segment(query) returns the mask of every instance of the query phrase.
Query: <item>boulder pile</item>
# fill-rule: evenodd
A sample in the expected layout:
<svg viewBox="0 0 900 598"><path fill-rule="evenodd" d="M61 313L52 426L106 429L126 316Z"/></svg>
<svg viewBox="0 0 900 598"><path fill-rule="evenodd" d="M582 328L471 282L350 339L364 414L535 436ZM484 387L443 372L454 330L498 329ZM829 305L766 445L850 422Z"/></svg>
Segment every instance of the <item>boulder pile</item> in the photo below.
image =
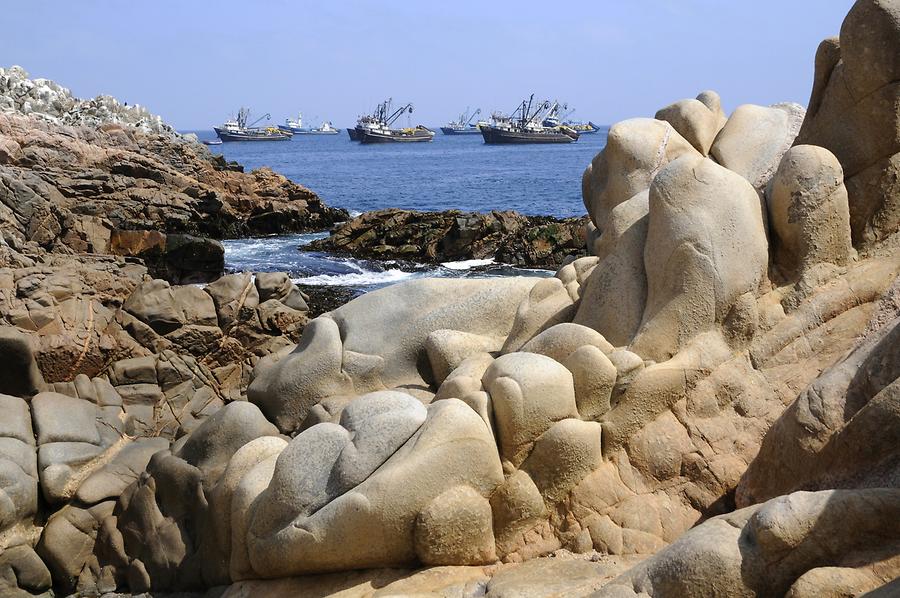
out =
<svg viewBox="0 0 900 598"><path fill-rule="evenodd" d="M367 259L398 259L426 263L492 258L502 263L531 268L558 268L567 258L583 256L585 252L584 229L587 218L571 218L561 219L545 216L527 216L514 211L493 211L489 213L464 212L456 210L440 212L424 212L396 209L384 209L365 213L334 228L329 237L317 240L301 249L325 251Z"/></svg>
<svg viewBox="0 0 900 598"><path fill-rule="evenodd" d="M244 174L243 168L212 154L192 137L179 135L141 108L121 106L109 97L83 102L50 80L30 80L18 66L0 72L0 237L3 243L21 252L90 253L119 255L144 259L154 275L179 283L215 280L223 270L223 251L215 239L248 235L322 230L348 218L346 210L327 207L315 193L265 168ZM172 233L194 237L179 236L166 239Z"/></svg>
<svg viewBox="0 0 900 598"><path fill-rule="evenodd" d="M418 279L369 293L307 322L296 345L288 334L253 334L268 322L287 332L302 295L285 277L235 275L201 289L169 286L125 265L114 266L130 276L105 280L101 263L64 281L52 267L22 264L0 274L6 329L0 329L4 418L0 426L0 582L8 594L133 592L222 591L224 596L387 595L683 597L896 595L900 586L900 196L893 182L891 139L900 139L900 0L857 0L836 40L821 47L809 112L796 105L740 106L727 118L711 90L611 128L608 143L582 177L589 255L567 263L552 278ZM247 380L246 394L218 394L212 380ZM103 360L108 346L127 347L134 354ZM226 363L228 348L241 346L241 367ZM10 250L8 261L32 259Z"/></svg>
<svg viewBox="0 0 900 598"><path fill-rule="evenodd" d="M30 79L28 74L20 65L5 69L0 67L0 113L22 114L56 124L97 127L109 123L125 125L145 133L176 136L176 131L160 117L149 112L145 107L120 103L117 99L107 95L102 95L90 100L82 100L74 97L70 90L48 79Z"/></svg>

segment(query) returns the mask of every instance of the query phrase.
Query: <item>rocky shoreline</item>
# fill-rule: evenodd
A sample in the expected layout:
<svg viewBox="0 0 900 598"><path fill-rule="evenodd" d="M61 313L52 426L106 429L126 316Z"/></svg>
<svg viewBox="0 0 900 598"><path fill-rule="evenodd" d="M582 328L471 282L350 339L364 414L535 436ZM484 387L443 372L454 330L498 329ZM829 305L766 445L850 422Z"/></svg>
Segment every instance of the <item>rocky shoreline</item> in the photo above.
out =
<svg viewBox="0 0 900 598"><path fill-rule="evenodd" d="M124 107L110 97L79 101L64 88L48 80L29 80L22 68L0 69L0 224L5 245L24 253L38 252L111 254L145 259L155 275L177 282L215 279L222 271L222 246L210 239L323 230L349 218L345 210L327 207L315 193L265 168L244 174L242 167L213 155L192 136L181 136L141 107Z"/></svg>
<svg viewBox="0 0 900 598"><path fill-rule="evenodd" d="M727 116L711 90L611 127L607 146L587 165L582 182L589 255L565 261L552 278L418 279L370 292L339 306L312 298L282 273L231 273L203 286L173 284L150 275L144 255L175 279L192 277L190 261L214 262L207 236L338 223L345 215L272 171L241 172L163 127L161 119L105 98L83 103L49 81L24 82L21 70L0 70L0 594L11 597L183 593L212 596L588 596L622 598L889 596L900 591L900 194L897 184L900 121L900 0L857 0L836 37L820 44L809 107L743 105ZM490 247L527 262L560 258L538 240L549 234L563 247L579 234L514 215L388 211L362 216L338 227L329 242L353 250L416 255L416 259L475 258Z"/></svg>
<svg viewBox="0 0 900 598"><path fill-rule="evenodd" d="M314 241L301 249L313 251L325 251L369 259L398 259L430 264L475 259L494 259L499 263L528 268L558 268L565 260L585 256L585 217L561 219L545 216L526 216L513 211L493 211L489 213L464 212L456 210L440 212L424 212L396 209L386 209L364 213L335 227L329 237Z"/></svg>

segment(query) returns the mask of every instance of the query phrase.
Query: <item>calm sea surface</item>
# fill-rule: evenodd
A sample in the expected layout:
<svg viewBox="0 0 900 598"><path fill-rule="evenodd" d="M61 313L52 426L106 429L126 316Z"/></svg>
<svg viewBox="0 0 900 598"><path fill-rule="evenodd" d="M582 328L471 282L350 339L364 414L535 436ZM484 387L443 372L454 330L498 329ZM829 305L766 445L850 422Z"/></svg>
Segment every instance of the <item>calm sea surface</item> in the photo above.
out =
<svg viewBox="0 0 900 598"><path fill-rule="evenodd" d="M436 211L454 209L481 211L513 209L531 215L575 216L586 213L581 198L581 177L584 169L605 144L607 132L605 128L595 134L585 135L572 144L493 146L484 144L480 135L446 136L439 132L431 143L361 145L350 141L345 130L331 136L299 135L288 141L268 142L232 142L209 148L252 169L265 165L314 191L328 204L360 212L392 207ZM198 131L201 139L214 139L213 131Z"/></svg>
<svg viewBox="0 0 900 598"><path fill-rule="evenodd" d="M584 168L606 143L606 128L592 135L583 135L576 143L560 145L485 146L480 136L446 136L439 132L432 143L363 145L350 141L344 128L338 136L297 136L286 142L231 142L209 148L243 164L248 169L266 166L315 191L329 205L346 208L353 213L392 207L423 210L461 209L470 211L515 210L531 215L577 216L585 213L581 198L581 178ZM392 263L379 263L319 253L299 252L297 247L320 235L291 235L226 241L226 265L230 270L287 271L300 283L349 286L364 291L398 281L423 276L505 276L527 272L482 261L448 263L440 266L412 268ZM214 131L194 131L202 140L215 138ZM531 275L545 275L549 273L530 271Z"/></svg>

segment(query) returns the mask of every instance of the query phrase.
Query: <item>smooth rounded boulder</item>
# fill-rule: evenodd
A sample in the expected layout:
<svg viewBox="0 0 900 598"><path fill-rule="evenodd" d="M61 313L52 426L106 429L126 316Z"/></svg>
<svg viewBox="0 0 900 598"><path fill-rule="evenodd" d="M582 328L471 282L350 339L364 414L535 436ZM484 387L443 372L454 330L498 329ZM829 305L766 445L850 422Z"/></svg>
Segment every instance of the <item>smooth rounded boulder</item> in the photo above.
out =
<svg viewBox="0 0 900 598"><path fill-rule="evenodd" d="M766 107L749 104L739 106L732 114L716 138L710 150L710 155L721 165L739 174L749 181L761 195L778 166L783 155L792 145L800 129L806 111L799 104L785 103Z"/></svg>
<svg viewBox="0 0 900 598"><path fill-rule="evenodd" d="M716 136L723 125L720 121L720 114L698 99L681 100L659 110L655 115L655 119L669 122L697 151L706 156Z"/></svg>
<svg viewBox="0 0 900 598"><path fill-rule="evenodd" d="M843 171L836 157L826 149L815 146L801 145L792 148L786 152L768 189L767 202L770 226L775 238L775 261L789 272L801 270L818 263L845 264L852 252L847 193L843 183Z"/></svg>
<svg viewBox="0 0 900 598"><path fill-rule="evenodd" d="M256 370L248 391L248 399L260 406L282 431L289 432L300 428L313 406L328 397L341 395L351 397L374 391L403 387L431 388L438 382L428 360L427 343L429 335L441 329L492 337L506 337L512 328L516 309L538 280L519 277L487 280L420 279L401 283L365 294L308 324L296 349L277 360L263 360Z"/></svg>
<svg viewBox="0 0 900 598"><path fill-rule="evenodd" d="M741 295L756 291L766 275L768 263L768 247L761 211L760 199L746 179L708 159L686 156L669 163L656 177L650 190L648 235L644 256L648 285L647 303L640 329L630 348L644 359L666 361L698 334L712 329L724 320Z"/></svg>
<svg viewBox="0 0 900 598"><path fill-rule="evenodd" d="M247 535L247 553L255 577L278 577L362 568L410 566L418 562L422 549L416 547L416 526L419 519L433 501L453 488L468 487L473 489L451 501L458 516L435 519L425 514L428 537L449 539L452 529L438 529L444 520L449 527L469 518L464 513L468 510L484 524L483 509L477 503L490 495L504 478L493 438L481 417L467 405L455 399L436 401L429 406L426 420L410 439L406 442L365 480L314 511L306 510L304 494L281 494L279 499L283 505L295 504L298 512L294 519L286 512L273 518L268 511L276 496L271 488L263 491L253 503ZM469 537L477 544L455 545L454 554L481 555L482 537ZM474 497L472 506L464 509L465 494ZM294 442L313 431L315 427L300 434ZM280 475L277 464L273 484Z"/></svg>
<svg viewBox="0 0 900 598"><path fill-rule="evenodd" d="M529 454L536 439L560 419L578 418L572 374L559 362L542 355L521 352L504 355L494 361L487 369L482 379L484 387L491 397L497 429L501 456L515 466L521 464Z"/></svg>
<svg viewBox="0 0 900 598"><path fill-rule="evenodd" d="M668 123L657 119L637 118L618 122L610 128L606 145L584 172L582 183L582 193L586 209L593 222L601 232L605 232L607 218L612 208L650 187L651 182L660 169L669 162L683 155L701 156L699 152Z"/></svg>

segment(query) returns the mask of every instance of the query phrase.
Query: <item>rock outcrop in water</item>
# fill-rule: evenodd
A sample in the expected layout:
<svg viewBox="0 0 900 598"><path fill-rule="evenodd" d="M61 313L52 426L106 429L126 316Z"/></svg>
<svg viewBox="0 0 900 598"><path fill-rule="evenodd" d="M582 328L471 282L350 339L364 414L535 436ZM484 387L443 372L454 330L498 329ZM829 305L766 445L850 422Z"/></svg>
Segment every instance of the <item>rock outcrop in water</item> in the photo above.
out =
<svg viewBox="0 0 900 598"><path fill-rule="evenodd" d="M375 291L308 322L296 346L275 335L256 356L246 400L204 401L204 357L187 360L188 349L207 327L227 336L207 354L220 361L232 338L241 345L271 300L286 306L303 298L285 277L229 277L206 288L171 287L111 258L90 263L78 282L60 280L52 253L35 259L9 247L0 286L20 323L0 329L4 418L0 431L1 579L7 593L38 594L52 585L63 592L202 590L225 585L224 596L411 595L782 596L896 594L900 565L900 355L900 251L895 189L887 184L877 202L852 190L854 152L846 153L836 140L852 139L873 158L866 181L891 182L891 166L880 146L885 136L898 135L895 57L900 55L900 1L857 0L836 42L821 51L809 115L795 105L741 106L726 120L714 92L661 109L656 119L635 119L612 126L609 144L585 171L583 186L592 255L567 263L550 279L417 280ZM111 345L96 330L165 350L107 364L94 353ZM852 116L860 104L881 94L889 101L865 115L882 115L876 126ZM148 434L128 425L140 415L170 424L165 433ZM870 95L828 105L824 98L849 90L870 90ZM95 372L49 385L53 371L72 375L97 363ZM174 382L176 400L150 393ZM796 131L818 130L819 146ZM53 334L74 338L66 353ZM69 321L51 325L44 309Z"/></svg>
<svg viewBox="0 0 900 598"><path fill-rule="evenodd" d="M146 258L156 274L177 282L191 282L191 274L204 273L207 280L216 278L222 271L222 251L216 245L178 237L166 240L166 233L183 233L203 237L221 238L245 235L321 230L347 218L346 210L326 207L314 193L265 168L245 174L239 165L229 164L189 137L181 137L142 108L122 106L108 97L84 102L73 98L67 90L47 80L29 80L21 69L14 67L0 72L0 218L5 244L20 250L112 254Z"/></svg>
<svg viewBox="0 0 900 598"><path fill-rule="evenodd" d="M557 268L567 259L583 256L585 249L584 232L585 218L560 219L544 216L528 216L512 211L495 211L488 213L465 212L454 210L442 212L424 212L395 209L386 209L365 213L336 227L329 237L312 242L302 249L345 253L358 258L375 259L399 259L427 263L492 258L502 263L531 268Z"/></svg>

